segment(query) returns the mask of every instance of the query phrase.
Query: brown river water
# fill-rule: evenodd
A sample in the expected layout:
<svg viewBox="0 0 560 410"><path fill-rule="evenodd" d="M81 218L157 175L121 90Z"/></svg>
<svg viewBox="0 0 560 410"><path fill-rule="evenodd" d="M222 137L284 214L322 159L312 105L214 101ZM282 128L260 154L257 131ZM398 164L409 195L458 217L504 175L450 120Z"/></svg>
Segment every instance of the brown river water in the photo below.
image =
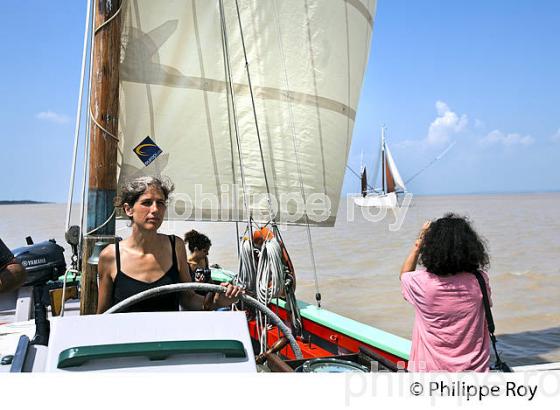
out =
<svg viewBox="0 0 560 410"><path fill-rule="evenodd" d="M560 193L441 196L416 196L404 215L402 226L396 231L390 229L396 218L390 210L384 219L375 222L361 214L361 210L341 201L335 228L310 228L323 307L340 314L410 339L414 315L413 309L401 296L398 275L401 265L423 222L452 212L468 216L488 243L491 259L490 276L499 349L510 364L518 365L560 361ZM24 245L26 236L31 235L36 242L51 238L65 246L68 261L70 252L64 241L64 223L66 204L41 204L37 205L1 205L0 236L10 248ZM213 243L209 260L233 271L237 266L235 223L169 222L165 223L160 231L183 236L186 230L194 228L209 235ZM314 304L315 284L306 230L302 227L291 227L281 232L295 265L298 278L297 298ZM118 234L126 237L128 228L124 222L118 225ZM77 219L79 209L75 209L73 219Z"/></svg>

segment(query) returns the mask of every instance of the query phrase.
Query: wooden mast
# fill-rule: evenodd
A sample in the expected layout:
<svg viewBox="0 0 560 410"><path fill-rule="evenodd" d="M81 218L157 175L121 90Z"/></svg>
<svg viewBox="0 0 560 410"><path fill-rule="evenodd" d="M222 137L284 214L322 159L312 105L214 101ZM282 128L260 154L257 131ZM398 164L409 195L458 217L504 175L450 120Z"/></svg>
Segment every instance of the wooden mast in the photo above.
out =
<svg viewBox="0 0 560 410"><path fill-rule="evenodd" d="M100 27L117 13L121 5L121 0L94 0L95 14L93 52L91 83L90 109L92 117L90 132L89 180L87 218L87 233L106 223L115 209L113 203L116 194L117 144L119 93L119 75L121 20L119 15L103 27ZM97 267L87 263L95 242L101 239L107 240L107 236L114 237L115 229L115 221L114 217L104 227L85 237L82 258L82 277L81 314L94 314L97 308Z"/></svg>

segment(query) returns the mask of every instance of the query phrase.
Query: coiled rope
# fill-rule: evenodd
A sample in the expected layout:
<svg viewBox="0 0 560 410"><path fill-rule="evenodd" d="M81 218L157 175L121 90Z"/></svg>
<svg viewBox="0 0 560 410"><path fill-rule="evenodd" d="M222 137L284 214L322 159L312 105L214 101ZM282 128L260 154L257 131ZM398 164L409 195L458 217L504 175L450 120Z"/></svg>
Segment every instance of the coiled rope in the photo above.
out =
<svg viewBox="0 0 560 410"><path fill-rule="evenodd" d="M255 264L253 249L251 242L247 237L242 242L240 247L239 264L239 273L236 279L236 285L240 286L249 291L254 292L256 283L257 271Z"/></svg>
<svg viewBox="0 0 560 410"><path fill-rule="evenodd" d="M279 296L284 289L285 277L286 275L282 258L282 250L279 242L275 237L263 243L258 265L256 284L257 299L263 303L267 304L275 297Z"/></svg>
<svg viewBox="0 0 560 410"><path fill-rule="evenodd" d="M284 288L286 277L286 273L282 258L282 249L277 238L273 237L263 243L257 269L256 288L257 300L268 307L273 298L278 297L284 292ZM266 351L267 347L267 335L268 321L266 316L258 312L257 317L257 326L260 331L259 340L262 352Z"/></svg>

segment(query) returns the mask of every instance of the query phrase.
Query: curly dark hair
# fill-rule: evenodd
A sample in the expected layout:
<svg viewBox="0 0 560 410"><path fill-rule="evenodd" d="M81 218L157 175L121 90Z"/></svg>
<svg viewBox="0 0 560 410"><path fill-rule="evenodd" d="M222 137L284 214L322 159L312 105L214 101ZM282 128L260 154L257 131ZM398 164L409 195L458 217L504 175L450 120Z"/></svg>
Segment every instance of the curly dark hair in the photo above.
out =
<svg viewBox="0 0 560 410"><path fill-rule="evenodd" d="M166 201L174 189L173 183L168 179L149 176L142 176L126 182L120 188L120 194L115 198L114 203L115 206L122 209L126 203L127 204L132 207L136 202L150 187L154 187L162 192ZM130 216L129 219L133 220Z"/></svg>
<svg viewBox="0 0 560 410"><path fill-rule="evenodd" d="M463 272L473 272L485 269L489 264L489 258L486 247L486 241L477 234L466 217L462 217L449 212L444 217L432 222L425 234L419 250L420 256L420 262L429 272L441 276L448 276Z"/></svg>
<svg viewBox="0 0 560 410"><path fill-rule="evenodd" d="M190 252L194 252L195 249L203 250L209 248L212 244L210 240L206 235L199 232L193 229L185 234L184 239L188 246Z"/></svg>
<svg viewBox="0 0 560 410"><path fill-rule="evenodd" d="M120 195L115 198L115 206L122 207L126 203L133 206L140 196L146 192L149 187L154 187L163 193L165 200L167 200L169 196L174 190L174 186L172 182L165 178L160 178L149 176L142 176L126 182L120 188Z"/></svg>

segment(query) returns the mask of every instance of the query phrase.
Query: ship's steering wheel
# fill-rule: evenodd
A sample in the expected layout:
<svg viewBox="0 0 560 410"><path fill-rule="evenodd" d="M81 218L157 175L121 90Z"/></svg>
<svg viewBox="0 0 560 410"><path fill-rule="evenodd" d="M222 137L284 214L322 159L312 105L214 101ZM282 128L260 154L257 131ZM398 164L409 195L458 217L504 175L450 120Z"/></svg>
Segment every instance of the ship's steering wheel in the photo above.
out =
<svg viewBox="0 0 560 410"><path fill-rule="evenodd" d="M224 286L202 283L187 282L161 286L159 287L147 290L132 296L124 300L107 310L104 314L108 314L117 313L144 300L161 295L189 290L195 290L225 293L226 289ZM242 301L260 311L268 317L274 325L276 325L283 333L287 339L297 359L304 359L301 350L291 331L273 311L263 304L255 299L245 294L238 296Z"/></svg>

